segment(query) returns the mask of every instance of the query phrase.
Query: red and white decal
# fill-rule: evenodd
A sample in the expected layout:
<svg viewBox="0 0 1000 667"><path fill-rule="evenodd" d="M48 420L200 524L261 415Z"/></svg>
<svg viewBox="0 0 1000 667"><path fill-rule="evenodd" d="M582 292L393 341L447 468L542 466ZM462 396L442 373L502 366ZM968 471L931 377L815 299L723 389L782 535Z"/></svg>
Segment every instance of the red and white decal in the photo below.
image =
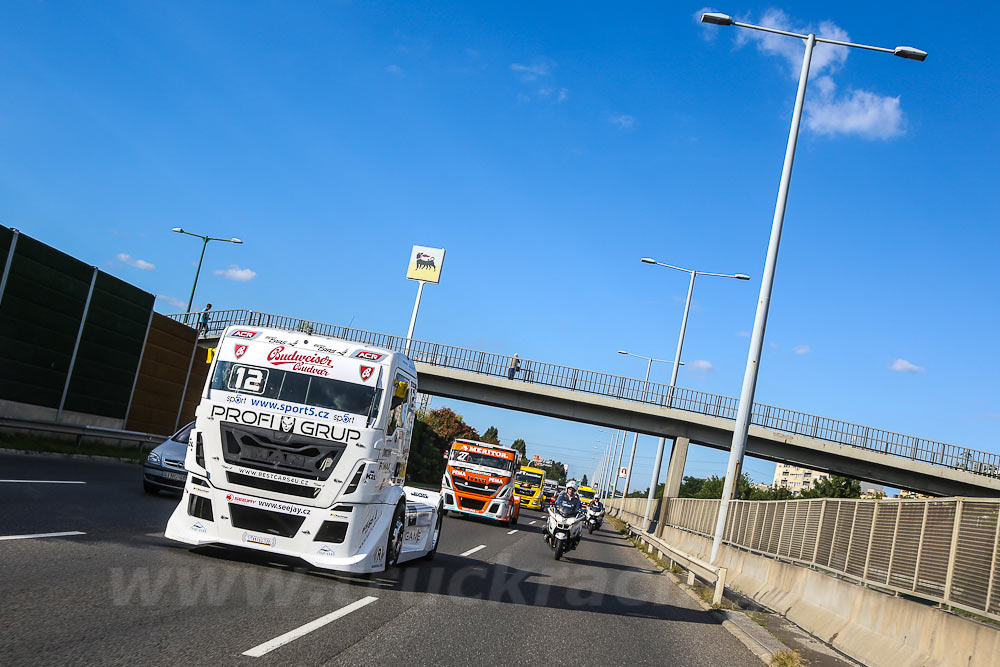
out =
<svg viewBox="0 0 1000 667"><path fill-rule="evenodd" d="M277 366L293 364L292 370L322 376L328 376L327 368L333 368L333 359L329 355L307 354L300 353L296 350L286 351L285 346L280 345L271 349L267 356L267 360L273 365Z"/></svg>
<svg viewBox="0 0 1000 667"><path fill-rule="evenodd" d="M383 354L365 350L361 350L353 355L355 358L359 358L371 361L376 362L383 358L385 355Z"/></svg>
<svg viewBox="0 0 1000 667"><path fill-rule="evenodd" d="M226 496L227 503L240 503L238 504L299 516L308 516L311 512L310 508L301 507L287 503L271 501L260 499L246 497L231 493Z"/></svg>
<svg viewBox="0 0 1000 667"><path fill-rule="evenodd" d="M235 337L245 339L252 339L257 336L259 332L250 330L235 330L230 333L230 337Z"/></svg>
<svg viewBox="0 0 1000 667"><path fill-rule="evenodd" d="M365 381L369 380L372 376L374 372L374 368L370 366L361 365L359 368L359 372L362 380Z"/></svg>
<svg viewBox="0 0 1000 667"><path fill-rule="evenodd" d="M249 347L245 344L236 344L234 350L235 357L238 359L243 356L246 352Z"/></svg>

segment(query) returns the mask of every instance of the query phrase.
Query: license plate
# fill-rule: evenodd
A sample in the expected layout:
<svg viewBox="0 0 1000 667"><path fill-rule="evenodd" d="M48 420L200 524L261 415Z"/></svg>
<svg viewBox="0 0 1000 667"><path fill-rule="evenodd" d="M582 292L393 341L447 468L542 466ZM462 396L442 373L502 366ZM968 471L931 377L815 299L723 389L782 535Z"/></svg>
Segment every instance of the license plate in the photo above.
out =
<svg viewBox="0 0 1000 667"><path fill-rule="evenodd" d="M244 532L242 538L245 543L273 547L276 541L274 537L270 536L265 536Z"/></svg>
<svg viewBox="0 0 1000 667"><path fill-rule="evenodd" d="M186 481L187 477L185 473L165 472L161 474L164 478L175 481Z"/></svg>

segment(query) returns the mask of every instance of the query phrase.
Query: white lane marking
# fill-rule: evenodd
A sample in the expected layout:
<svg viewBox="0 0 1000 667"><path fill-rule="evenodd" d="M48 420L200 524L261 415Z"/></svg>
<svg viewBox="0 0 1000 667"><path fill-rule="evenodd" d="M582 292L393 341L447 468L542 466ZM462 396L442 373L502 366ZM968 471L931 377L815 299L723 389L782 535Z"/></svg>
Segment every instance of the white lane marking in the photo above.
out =
<svg viewBox="0 0 1000 667"><path fill-rule="evenodd" d="M469 550L459 555L463 557L471 555L487 547L483 544Z"/></svg>
<svg viewBox="0 0 1000 667"><path fill-rule="evenodd" d="M253 657L260 657L296 639L322 627L367 605L377 600L377 597L367 596L338 610L314 620L264 643L245 651L242 655Z"/></svg>
<svg viewBox="0 0 1000 667"><path fill-rule="evenodd" d="M29 483L52 484L87 484L83 481L49 480L33 480L11 479L1 479L0 483Z"/></svg>
<svg viewBox="0 0 1000 667"><path fill-rule="evenodd" d="M512 535L518 532L518 528L507 532L508 535Z"/></svg>
<svg viewBox="0 0 1000 667"><path fill-rule="evenodd" d="M531 520L528 525L534 525L538 522L534 520Z"/></svg>
<svg viewBox="0 0 1000 667"><path fill-rule="evenodd" d="M11 535L5 536L0 536L0 540L13 540L52 537L59 537L81 535L87 534L80 531L68 531L66 532L61 532L37 534Z"/></svg>

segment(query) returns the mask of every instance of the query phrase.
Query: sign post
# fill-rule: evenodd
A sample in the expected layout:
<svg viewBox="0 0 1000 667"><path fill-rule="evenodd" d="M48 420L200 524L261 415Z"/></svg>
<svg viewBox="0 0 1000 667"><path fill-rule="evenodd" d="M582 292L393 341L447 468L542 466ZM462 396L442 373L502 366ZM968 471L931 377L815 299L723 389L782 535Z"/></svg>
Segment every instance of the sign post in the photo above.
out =
<svg viewBox="0 0 1000 667"><path fill-rule="evenodd" d="M418 281L418 289L407 334L406 354L409 355L414 330L424 286L428 282L438 284L443 266L445 250L415 245L412 248L406 278Z"/></svg>

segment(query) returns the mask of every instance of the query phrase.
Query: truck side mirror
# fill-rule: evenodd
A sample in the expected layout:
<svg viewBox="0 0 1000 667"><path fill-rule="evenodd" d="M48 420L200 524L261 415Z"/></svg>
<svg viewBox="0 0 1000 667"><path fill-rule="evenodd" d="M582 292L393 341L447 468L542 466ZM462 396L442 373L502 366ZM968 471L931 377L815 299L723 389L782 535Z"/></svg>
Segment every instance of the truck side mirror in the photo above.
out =
<svg viewBox="0 0 1000 667"><path fill-rule="evenodd" d="M407 396L409 388L409 383L405 381L400 380L395 382L395 386L394 395L396 398L403 399Z"/></svg>

